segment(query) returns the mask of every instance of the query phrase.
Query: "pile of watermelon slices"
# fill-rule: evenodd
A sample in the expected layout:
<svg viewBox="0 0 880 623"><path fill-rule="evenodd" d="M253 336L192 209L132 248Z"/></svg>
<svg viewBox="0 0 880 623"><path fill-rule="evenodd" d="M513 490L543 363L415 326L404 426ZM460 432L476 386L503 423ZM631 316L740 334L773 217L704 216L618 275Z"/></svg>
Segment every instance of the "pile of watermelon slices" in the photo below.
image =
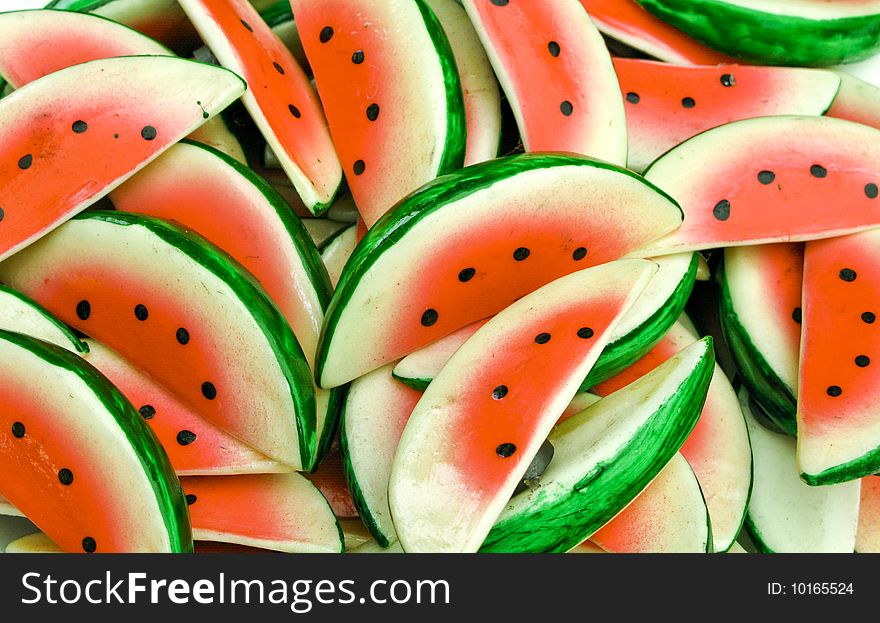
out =
<svg viewBox="0 0 880 623"><path fill-rule="evenodd" d="M0 552L587 553L880 552L880 389L880 3L876 0L540 0L54 0L42 8L0 12Z"/></svg>

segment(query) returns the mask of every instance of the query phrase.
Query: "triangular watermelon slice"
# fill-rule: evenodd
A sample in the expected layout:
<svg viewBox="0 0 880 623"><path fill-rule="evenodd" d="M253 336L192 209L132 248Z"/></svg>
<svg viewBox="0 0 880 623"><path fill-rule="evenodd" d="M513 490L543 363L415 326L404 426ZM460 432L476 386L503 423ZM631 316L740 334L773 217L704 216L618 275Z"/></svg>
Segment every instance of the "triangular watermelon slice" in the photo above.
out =
<svg viewBox="0 0 880 623"><path fill-rule="evenodd" d="M291 0L291 4L303 45L309 60L346 178L363 220L369 227L401 198L437 176L456 170L462 165L465 151L465 107L454 56L442 27L424 0Z"/></svg>
<svg viewBox="0 0 880 623"><path fill-rule="evenodd" d="M65 69L29 84L0 101L0 190L3 199L0 216L0 260L28 245L106 194L136 171L242 94L244 85L238 77L225 70L171 57L125 57L93 61Z"/></svg>
<svg viewBox="0 0 880 623"><path fill-rule="evenodd" d="M170 390L201 415L269 457L297 468L310 465L315 443L315 401L308 363L284 318L251 276L219 249L169 223L141 215L93 211L68 222L51 235L0 265L0 278L49 308L57 317L108 346Z"/></svg>
<svg viewBox="0 0 880 623"><path fill-rule="evenodd" d="M861 488L858 526L856 535L855 552L860 553L880 553L880 476L872 475L861 479Z"/></svg>
<svg viewBox="0 0 880 623"><path fill-rule="evenodd" d="M563 151L583 154L625 166L627 149L626 122L617 79L608 51L600 34L578 0L556 0L552 2L499 2L495 0L464 0L464 4L484 45L516 118L525 151Z"/></svg>
<svg viewBox="0 0 880 623"><path fill-rule="evenodd" d="M832 71L783 67L755 67L740 65L718 65L685 67L646 60L615 58L614 63L626 109L626 121L629 143L627 167L640 172L659 156L694 135L722 124L753 117L775 115L822 115L831 108L841 82L839 76Z"/></svg>
<svg viewBox="0 0 880 623"><path fill-rule="evenodd" d="M603 348L620 316L632 305L657 268L646 260L622 260L583 270L560 278L522 298L491 319L460 348L425 392L408 421L395 454L388 491L390 508L399 540L407 552L472 552L479 548L537 452ZM553 337L548 342L534 339L547 332Z"/></svg>
<svg viewBox="0 0 880 623"><path fill-rule="evenodd" d="M827 113L828 116L852 121L880 129L880 88L855 76L851 75L845 71L837 71L841 84L837 95Z"/></svg>
<svg viewBox="0 0 880 623"><path fill-rule="evenodd" d="M520 297L558 277L586 267L613 260L677 227L681 216L673 200L632 172L598 161L562 154L523 154L476 165L432 182L400 203L367 233L346 265L326 316L317 358L317 378L322 387L335 387L430 343L470 323L496 313Z"/></svg>
<svg viewBox="0 0 880 623"><path fill-rule="evenodd" d="M797 402L798 466L802 477L808 484L819 485L853 480L880 471L880 405L872 389L880 378L876 372L880 349L880 340L874 320L880 311L880 229L807 244L804 258L803 321L801 340Z"/></svg>
<svg viewBox="0 0 880 623"><path fill-rule="evenodd" d="M179 0L181 5L219 61L225 66L240 74L247 82L250 88L243 98L244 104L296 189L306 207L314 214L323 212L332 202L342 181L342 171L330 135L321 105L305 74L290 52L271 30L247 0Z"/></svg>
<svg viewBox="0 0 880 623"><path fill-rule="evenodd" d="M192 541L183 493L165 453L130 403L98 372L74 354L46 342L0 330L0 408L2 423L0 430L0 493L68 552L192 552Z"/></svg>
<svg viewBox="0 0 880 623"><path fill-rule="evenodd" d="M778 116L756 118L730 123L699 134L671 150L653 163L645 173L645 178L676 198L685 213L684 225L669 235L638 251L638 255L646 256L727 246L800 241L830 237L880 226L880 201L877 190L880 179L880 130L847 121L824 117Z"/></svg>
<svg viewBox="0 0 880 623"><path fill-rule="evenodd" d="M88 345L77 337L66 325L55 318L44 308L34 301L18 292L0 284L0 329L17 333L21 333L50 343L75 353L88 353L89 349Z"/></svg>

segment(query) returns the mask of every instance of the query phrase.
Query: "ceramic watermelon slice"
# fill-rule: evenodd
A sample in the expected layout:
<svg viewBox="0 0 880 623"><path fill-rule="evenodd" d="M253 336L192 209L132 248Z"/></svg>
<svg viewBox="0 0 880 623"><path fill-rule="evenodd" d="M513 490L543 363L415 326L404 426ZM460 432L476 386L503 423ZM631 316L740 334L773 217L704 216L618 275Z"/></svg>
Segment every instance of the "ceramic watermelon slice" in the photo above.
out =
<svg viewBox="0 0 880 623"><path fill-rule="evenodd" d="M328 310L317 355L317 377L322 387L335 387L399 358L477 320L491 316L525 294L565 274L617 258L679 225L681 215L674 201L636 174L609 164L566 154L523 154L476 165L432 182L400 204L367 233L346 265Z"/></svg>
<svg viewBox="0 0 880 623"><path fill-rule="evenodd" d="M42 236L113 189L130 175L241 95L244 85L238 77L225 70L171 57L123 57L89 62L56 72L24 87L0 101L0 189L3 199L0 223L0 259L5 258Z"/></svg>
<svg viewBox="0 0 880 623"><path fill-rule="evenodd" d="M679 66L646 60L615 58L614 63L625 103L627 131L629 139L627 167L640 172L659 156L694 135L722 124L753 117L775 115L822 115L832 107L842 79L832 71L784 67L753 67L741 65Z"/></svg>
<svg viewBox="0 0 880 623"><path fill-rule="evenodd" d="M0 264L0 279L37 300L63 321L95 338L140 368L208 420L270 458L298 468L310 464L315 442L315 402L308 363L287 323L252 277L219 249L172 224L149 217L118 212L93 211L77 217L39 243Z"/></svg>
<svg viewBox="0 0 880 623"><path fill-rule="evenodd" d="M634 302L657 268L646 260L624 260L590 268L562 277L520 299L490 320L457 351L423 395L407 423L395 455L388 489L389 505L398 537L406 552L470 552L478 549L552 428L601 352L619 318ZM550 340L535 338L549 334Z"/></svg>
<svg viewBox="0 0 880 623"><path fill-rule="evenodd" d="M856 553L880 553L880 477L873 475L861 479L861 487L858 526L856 536L855 549Z"/></svg>
<svg viewBox="0 0 880 623"><path fill-rule="evenodd" d="M827 112L828 116L852 121L880 129L880 88L844 71L837 71L842 82L837 96Z"/></svg>
<svg viewBox="0 0 880 623"><path fill-rule="evenodd" d="M501 513L481 548L485 552L562 553L576 546L617 515L645 489L671 459L688 436L699 416L714 369L714 360L711 338L706 338L675 356L652 372L555 427L548 439L554 449L554 455L538 482L528 490L513 497Z"/></svg>
<svg viewBox="0 0 880 623"><path fill-rule="evenodd" d="M713 551L712 535L709 516L697 478L687 461L681 454L676 454L645 490L617 516L590 537L591 541L608 553L704 553Z"/></svg>
<svg viewBox="0 0 880 623"><path fill-rule="evenodd" d="M350 223L324 218L306 218L301 220L302 223L319 252L320 252L338 235L344 230L350 226Z"/></svg>
<svg viewBox="0 0 880 623"><path fill-rule="evenodd" d="M315 486L299 473L211 477L188 477L181 480L189 508L194 538L203 541L230 543L292 553L340 553L343 549L342 532L330 506Z"/></svg>
<svg viewBox="0 0 880 623"><path fill-rule="evenodd" d="M874 325L875 311L880 305L880 232L874 230L839 238L808 243L805 252L803 282L803 325L801 337L797 414L798 464L801 476L808 484L819 485L853 480L880 471L880 411L871 389L876 383L873 363L880 343Z"/></svg>
<svg viewBox="0 0 880 623"><path fill-rule="evenodd" d="M683 227L638 251L639 256L658 255L681 251L777 242L792 242L831 237L875 227L880 223L880 201L875 190L880 182L880 130L847 121L824 117L778 116L762 117L729 123L697 135L668 152L652 164L645 173L645 178L676 198L685 214Z"/></svg>
<svg viewBox="0 0 880 623"><path fill-rule="evenodd" d="M88 345L77 337L66 325L55 318L44 308L32 300L18 292L0 284L0 329L23 334L48 342L75 353L88 353Z"/></svg>
<svg viewBox="0 0 880 623"><path fill-rule="evenodd" d="M344 268L358 243L358 225L351 225L342 231L325 245L321 252L321 259L328 273L332 285L335 289L338 283Z"/></svg>
<svg viewBox="0 0 880 623"><path fill-rule="evenodd" d="M525 151L562 151L584 154L625 166L627 149L626 122L617 79L608 51L599 32L578 0L558 0L554 2L498 2L494 0L464 0L464 4L482 41L516 118Z"/></svg>
<svg viewBox="0 0 880 623"><path fill-rule="evenodd" d="M270 185L247 168L213 149L195 143L181 142L109 195L116 209L174 221L197 232L228 253L254 276L287 320L308 360L313 361L325 310L331 295L330 281L316 249L300 221ZM319 390L315 393L318 440L314 465L319 461L332 439L341 399L338 392Z"/></svg>
<svg viewBox="0 0 880 623"><path fill-rule="evenodd" d="M462 167L466 140L464 99L453 52L439 22L424 0L291 0L291 4L303 45L311 66L346 178L363 220L371 227L380 216L406 195L438 176Z"/></svg>
<svg viewBox="0 0 880 623"><path fill-rule="evenodd" d="M164 451L129 402L99 373L73 353L43 341L7 331L0 331L0 401L3 415L0 436L0 493L68 552L192 552L192 542L183 493Z"/></svg>
<svg viewBox="0 0 880 623"><path fill-rule="evenodd" d="M656 16L707 45L724 53L758 63L770 65L829 65L854 61L871 56L880 46L880 3L876 0L786 0L769 3L758 0L637 0L641 5Z"/></svg>
<svg viewBox="0 0 880 623"><path fill-rule="evenodd" d="M342 173L320 103L305 74L290 52L265 23L254 8L245 0L180 0L181 5L219 61L242 76L250 87L242 101L293 184L306 207L314 214L322 213L332 203L342 180Z"/></svg>
<svg viewBox="0 0 880 623"><path fill-rule="evenodd" d="M724 251L724 260L720 274L719 316L724 334L740 375L751 396L780 429L793 436L797 433L796 421L799 353L801 336L804 245L795 243L778 244L729 248Z"/></svg>

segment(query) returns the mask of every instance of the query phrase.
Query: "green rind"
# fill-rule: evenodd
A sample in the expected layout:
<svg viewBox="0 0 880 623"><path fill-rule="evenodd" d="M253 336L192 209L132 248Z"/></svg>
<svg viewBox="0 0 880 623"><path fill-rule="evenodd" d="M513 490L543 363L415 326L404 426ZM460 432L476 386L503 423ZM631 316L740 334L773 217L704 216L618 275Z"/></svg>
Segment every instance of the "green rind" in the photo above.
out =
<svg viewBox="0 0 880 623"><path fill-rule="evenodd" d="M60 9L81 12L89 12L100 8L115 1L116 0L53 0L44 7L48 9Z"/></svg>
<svg viewBox="0 0 880 623"><path fill-rule="evenodd" d="M193 543L187 503L180 483L164 449L138 412L116 387L111 384L102 374L80 357L55 345L9 331L0 330L0 338L31 352L53 366L65 369L77 375L101 402L125 435L148 477L154 493L168 533L171 551L175 553L193 553Z"/></svg>
<svg viewBox="0 0 880 623"><path fill-rule="evenodd" d="M89 349L88 344L78 338L74 332L65 324L56 318L40 304L19 292L0 283L0 292L7 294L19 300L39 314L49 323L53 325L68 338L76 352L83 354L89 353Z"/></svg>
<svg viewBox="0 0 880 623"><path fill-rule="evenodd" d="M397 375L393 370L392 372L392 377L401 383L413 389L420 391L425 391L432 381L434 379L426 378L410 378Z"/></svg>
<svg viewBox="0 0 880 623"><path fill-rule="evenodd" d="M679 204L661 189L632 171L606 162L566 153L532 153L505 157L471 166L433 180L402 200L378 220L355 248L340 278L328 308L317 349L315 373L319 386L328 349L341 315L363 277L378 260L424 218L478 191L528 171L557 166L585 166L614 171L638 181L665 198L681 211Z"/></svg>
<svg viewBox="0 0 880 623"><path fill-rule="evenodd" d="M851 62L869 57L880 45L880 14L821 20L761 12L731 5L721 0L636 0L648 11L705 44L724 53L760 64L820 66Z"/></svg>
<svg viewBox="0 0 880 623"><path fill-rule="evenodd" d="M714 371L714 354L711 337L706 337L707 348L704 355L692 372L627 443L619 449L614 459L598 465L581 479L569 494L553 499L537 496L531 507L521 514L501 521L493 527L480 551L487 553L563 553L583 541L609 521L642 491L677 452L692 431L702 410ZM708 540L711 548L711 528Z"/></svg>
<svg viewBox="0 0 880 623"><path fill-rule="evenodd" d="M320 256L334 241L351 227L352 223L347 223L338 230L321 242L321 244L316 246ZM331 297L332 295L332 285L331 287ZM326 266L324 269L326 273ZM322 264L323 267L323 261Z"/></svg>
<svg viewBox="0 0 880 623"><path fill-rule="evenodd" d="M720 322L723 334L743 382L750 395L779 429L787 435L796 436L797 428L796 418L797 400L790 388L782 381L757 348L741 323L734 308L727 282L723 258L718 265L717 270L720 292L718 305Z"/></svg>
<svg viewBox="0 0 880 623"><path fill-rule="evenodd" d="M752 541L760 553L771 554L777 553L767 545L760 531L747 513L744 522L744 526L752 540Z"/></svg>
<svg viewBox="0 0 880 623"><path fill-rule="evenodd" d="M316 443L315 424L316 407L310 368L301 348L286 321L255 279L235 260L193 232L186 232L174 224L147 216L111 211L91 211L76 215L73 220L93 220L121 226L141 226L163 241L189 257L197 264L208 270L234 291L241 301L248 309L275 354L277 362L288 382L292 401L295 407L295 416L300 449L300 459L304 467L311 465Z"/></svg>
<svg viewBox="0 0 880 623"><path fill-rule="evenodd" d="M880 469L880 446L857 458L825 470L816 474L800 473L801 479L807 484L813 486L831 485L847 482L876 474Z"/></svg>
<svg viewBox="0 0 880 623"><path fill-rule="evenodd" d="M290 3L286 0L280 0L267 8L260 12L260 15L271 29L283 23L294 21Z"/></svg>

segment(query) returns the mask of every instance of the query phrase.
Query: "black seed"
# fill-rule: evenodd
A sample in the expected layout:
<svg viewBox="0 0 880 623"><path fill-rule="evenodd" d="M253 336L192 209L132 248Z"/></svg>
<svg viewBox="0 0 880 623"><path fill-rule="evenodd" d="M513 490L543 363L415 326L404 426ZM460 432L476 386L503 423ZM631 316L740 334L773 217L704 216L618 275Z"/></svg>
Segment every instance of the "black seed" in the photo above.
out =
<svg viewBox="0 0 880 623"><path fill-rule="evenodd" d="M154 417L156 412L155 408L151 405L147 404L140 407L139 412L143 419L148 420Z"/></svg>
<svg viewBox="0 0 880 623"><path fill-rule="evenodd" d="M504 385L499 385L493 390L492 395L493 400L500 400L504 398L508 393L508 387Z"/></svg>
<svg viewBox="0 0 880 623"><path fill-rule="evenodd" d="M496 453L502 458L507 458L514 454L516 450L516 445L509 443L505 443L500 445L496 449Z"/></svg>
<svg viewBox="0 0 880 623"><path fill-rule="evenodd" d="M14 422L11 429L12 433L15 438L22 438L25 434L25 426L20 422Z"/></svg>
<svg viewBox="0 0 880 623"><path fill-rule="evenodd" d="M726 73L721 76L720 79L721 84L726 87L731 87L735 85L735 79L732 74Z"/></svg>
<svg viewBox="0 0 880 623"><path fill-rule="evenodd" d="M377 103L373 103L368 106L366 110L366 114L367 118L371 121L375 121L379 116L380 108Z"/></svg>
<svg viewBox="0 0 880 623"><path fill-rule="evenodd" d="M288 107L290 112L294 117L298 119L301 118L301 113L299 109L291 103Z"/></svg>
<svg viewBox="0 0 880 623"><path fill-rule="evenodd" d="M118 139L119 138L119 134L117 133L115 133L114 136L115 139Z"/></svg>
<svg viewBox="0 0 880 623"><path fill-rule="evenodd" d="M689 97L686 97L681 100L682 107L687 108L691 108L695 107L696 102L693 98Z"/></svg>
<svg viewBox="0 0 880 623"><path fill-rule="evenodd" d="M572 115L573 111L573 107L572 103L566 100L560 104L560 109L563 115L568 116Z"/></svg>
<svg viewBox="0 0 880 623"><path fill-rule="evenodd" d="M551 333L543 332L536 336L534 341L538 344L544 344L550 341L551 337Z"/></svg>
<svg viewBox="0 0 880 623"><path fill-rule="evenodd" d="M626 95L626 100L630 103L634 104L638 104L640 101L640 96L635 92L628 92Z"/></svg>
<svg viewBox="0 0 880 623"><path fill-rule="evenodd" d="M5 215L5 214L2 208L0 208L0 221L2 221Z"/></svg>
<svg viewBox="0 0 880 623"><path fill-rule="evenodd" d="M878 186L873 183L869 183L865 185L864 190L866 196L871 199L877 198L878 194Z"/></svg>
<svg viewBox="0 0 880 623"><path fill-rule="evenodd" d="M208 112L203 112L202 115L203 119L208 119L210 116Z"/></svg>
<svg viewBox="0 0 880 623"><path fill-rule="evenodd" d="M862 312L861 317L862 321L868 324L873 324L876 319L876 315L872 312Z"/></svg>
<svg viewBox="0 0 880 623"><path fill-rule="evenodd" d="M530 250L525 247L520 247L515 250L513 254L513 258L517 261L522 261L528 258L530 254Z"/></svg>
<svg viewBox="0 0 880 623"><path fill-rule="evenodd" d="M76 120L72 126L72 130L74 133L81 134L87 131L88 127L87 123L81 120Z"/></svg>
<svg viewBox="0 0 880 623"><path fill-rule="evenodd" d="M827 170L823 167L819 165L815 164L810 167L810 172L813 177L819 178L823 178L827 176Z"/></svg>
<svg viewBox="0 0 880 623"><path fill-rule="evenodd" d="M759 171L757 178L760 183L766 185L771 184L775 179L775 173L767 170Z"/></svg>
<svg viewBox="0 0 880 623"><path fill-rule="evenodd" d="M333 37L334 31L332 27L326 26L320 31L319 38L321 43L326 43Z"/></svg>
<svg viewBox="0 0 880 623"><path fill-rule="evenodd" d="M585 257L587 253L587 249L584 247L579 247L572 253L572 258L576 261L580 261Z"/></svg>
<svg viewBox="0 0 880 623"><path fill-rule="evenodd" d="M839 386L834 385L827 387L826 391L827 395L831 397L837 397L842 394L842 390Z"/></svg>
<svg viewBox="0 0 880 623"><path fill-rule="evenodd" d="M363 160L357 160L353 165L353 171L355 175L361 175L365 170L365 164Z"/></svg>
<svg viewBox="0 0 880 623"><path fill-rule="evenodd" d="M464 269L459 272L458 277L459 281L466 282L470 280L475 276L476 272L474 268L470 267Z"/></svg>
<svg viewBox="0 0 880 623"><path fill-rule="evenodd" d="M843 268L839 273L840 279L846 282L853 282L858 277L855 271L849 268Z"/></svg>
<svg viewBox="0 0 880 623"><path fill-rule="evenodd" d="M362 64L364 61L364 53L362 50L358 50L353 53L352 58L352 62L355 64Z"/></svg>
<svg viewBox="0 0 880 623"><path fill-rule="evenodd" d="M188 494L185 496L187 503L187 505L190 506L197 502L197 496L194 494Z"/></svg>
<svg viewBox="0 0 880 623"><path fill-rule="evenodd" d="M202 384L201 389L202 393L205 398L209 400L213 400L217 395L217 391L214 385L211 382L207 381Z"/></svg>
<svg viewBox="0 0 880 623"><path fill-rule="evenodd" d="M58 473L58 478L61 484L67 486L73 483L74 477L72 471L66 468L62 468Z"/></svg>
<svg viewBox="0 0 880 623"><path fill-rule="evenodd" d="M729 218L730 214L730 202L725 199L718 202L713 209L713 214L716 219L720 221L725 221Z"/></svg>
<svg viewBox="0 0 880 623"><path fill-rule="evenodd" d="M32 164L33 158L31 154L27 154L21 157L18 162L19 169L25 170L29 168Z"/></svg>
<svg viewBox="0 0 880 623"><path fill-rule="evenodd" d="M793 311L792 314L792 318L796 323L801 324L802 322L802 310L800 307L796 307Z"/></svg>
<svg viewBox="0 0 880 623"><path fill-rule="evenodd" d="M547 46L550 54L554 57L558 57L561 51L559 44L555 41L550 41Z"/></svg>
<svg viewBox="0 0 880 623"><path fill-rule="evenodd" d="M176 333L176 338L178 342L182 345L186 345L190 340L190 336L188 332L185 328L179 328Z"/></svg>
<svg viewBox="0 0 880 623"><path fill-rule="evenodd" d="M157 131L155 127L151 126L146 126L142 129L141 134L142 138L146 140L154 140L157 135Z"/></svg>
<svg viewBox="0 0 880 623"><path fill-rule="evenodd" d="M499 7L503 6L507 6L509 2L509 0L491 0L492 4Z"/></svg>
<svg viewBox="0 0 880 623"><path fill-rule="evenodd" d="M578 337L584 339L588 339L594 336L594 332L591 328L587 327L581 327L577 332Z"/></svg>
<svg viewBox="0 0 880 623"><path fill-rule="evenodd" d="M436 310L429 308L422 315L421 320L421 324L426 327L430 327L436 323L438 319L438 313Z"/></svg>
<svg viewBox="0 0 880 623"><path fill-rule="evenodd" d="M90 304L88 300L81 300L76 307L76 313L79 319L83 320L87 320L90 316L91 309Z"/></svg>
<svg viewBox="0 0 880 623"><path fill-rule="evenodd" d="M282 66L278 63L273 61L273 65L276 70L279 74L283 75L286 73L285 72Z"/></svg>
<svg viewBox="0 0 880 623"><path fill-rule="evenodd" d="M95 539L91 537L85 537L82 541L82 547L85 553L93 553L97 550L97 545Z"/></svg>
<svg viewBox="0 0 880 623"><path fill-rule="evenodd" d="M867 367L870 363L870 358L865 355L860 355L855 358L855 364L859 367Z"/></svg>
<svg viewBox="0 0 880 623"><path fill-rule="evenodd" d="M241 22L241 23L248 31L253 32L253 28L251 27L249 23L242 19Z"/></svg>
<svg viewBox="0 0 880 623"><path fill-rule="evenodd" d="M134 310L135 317L140 321L146 321L149 315L148 309L143 304L137 304Z"/></svg>
<svg viewBox="0 0 880 623"><path fill-rule="evenodd" d="M196 434L188 430L184 429L184 430L179 431L176 437L177 443L182 446L187 446L195 442L197 437Z"/></svg>

